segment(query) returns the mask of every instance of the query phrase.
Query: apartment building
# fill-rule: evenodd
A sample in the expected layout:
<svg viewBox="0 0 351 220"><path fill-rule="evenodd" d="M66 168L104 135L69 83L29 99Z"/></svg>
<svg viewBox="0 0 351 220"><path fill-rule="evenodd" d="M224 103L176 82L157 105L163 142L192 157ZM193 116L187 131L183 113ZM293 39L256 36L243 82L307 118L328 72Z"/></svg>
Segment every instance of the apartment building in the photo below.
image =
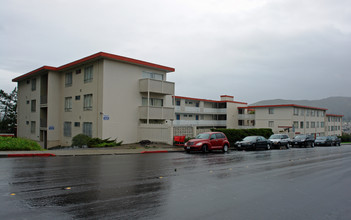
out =
<svg viewBox="0 0 351 220"><path fill-rule="evenodd" d="M342 119L343 115L330 114L326 114L325 122L326 126L325 128L326 132L328 135L332 135L341 136L342 134L342 123L343 125Z"/></svg>
<svg viewBox="0 0 351 220"><path fill-rule="evenodd" d="M286 105L274 105L252 106L246 107L246 109L254 109L255 111L254 115L255 121L255 128L271 128L274 133L278 133L282 132L287 133L292 137L298 134L311 134L316 136L335 135L341 135L341 130L342 116L338 115L327 115L326 113L327 109L323 108L314 107L297 105L293 104L288 104Z"/></svg>
<svg viewBox="0 0 351 220"><path fill-rule="evenodd" d="M237 109L240 107L247 106L247 103L243 102L234 101L234 96L222 95L219 100L212 100L178 96L174 96L175 110L175 120L173 121L174 129L174 135L185 135L189 137L193 137L197 134L203 132L208 131L212 128L239 128L238 121L239 114Z"/></svg>
<svg viewBox="0 0 351 220"><path fill-rule="evenodd" d="M44 66L13 79L13 81L18 83L18 136L35 140L45 148L71 145L72 136L82 133L92 137L119 139L125 143L133 143L146 139L159 142L172 143L173 133L171 123L175 115L172 100L174 93L175 83L167 81L167 73L174 72L174 68L107 53L100 52L59 67Z"/></svg>

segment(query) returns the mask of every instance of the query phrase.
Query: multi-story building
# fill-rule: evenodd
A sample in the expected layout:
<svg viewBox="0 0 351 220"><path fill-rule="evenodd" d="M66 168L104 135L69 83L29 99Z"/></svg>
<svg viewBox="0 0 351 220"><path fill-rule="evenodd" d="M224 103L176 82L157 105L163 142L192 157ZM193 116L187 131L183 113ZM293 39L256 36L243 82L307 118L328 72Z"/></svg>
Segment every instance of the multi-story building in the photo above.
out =
<svg viewBox="0 0 351 220"><path fill-rule="evenodd" d="M222 95L220 100L214 100L193 98L189 97L175 96L175 119L173 123L174 127L174 135L184 135L192 137L201 132L208 131L212 128L238 128L242 127L238 123L239 113L237 109L242 106L247 106L247 103L243 102L234 101L234 96Z"/></svg>
<svg viewBox="0 0 351 220"><path fill-rule="evenodd" d="M80 133L93 137L118 139L124 143L133 143L146 139L161 142L172 143L173 132L171 122L174 118L174 108L172 104L172 98L174 94L175 84L167 81L167 73L174 72L174 68L164 66L107 53L101 52L58 67L44 66L13 79L14 82L18 82L18 136L32 139L38 141L43 147L48 148L59 145L66 146L71 144L72 137Z"/></svg>
<svg viewBox="0 0 351 220"><path fill-rule="evenodd" d="M330 114L326 114L325 122L326 126L325 128L326 132L328 135L332 135L341 136L342 134L342 119L343 115Z"/></svg>
<svg viewBox="0 0 351 220"><path fill-rule="evenodd" d="M255 109L255 128L271 128L274 133L285 132L292 134L312 134L318 136L325 136L325 117L327 109L314 107L297 105L293 104L288 104L286 105L273 105L253 106L249 106L250 109Z"/></svg>

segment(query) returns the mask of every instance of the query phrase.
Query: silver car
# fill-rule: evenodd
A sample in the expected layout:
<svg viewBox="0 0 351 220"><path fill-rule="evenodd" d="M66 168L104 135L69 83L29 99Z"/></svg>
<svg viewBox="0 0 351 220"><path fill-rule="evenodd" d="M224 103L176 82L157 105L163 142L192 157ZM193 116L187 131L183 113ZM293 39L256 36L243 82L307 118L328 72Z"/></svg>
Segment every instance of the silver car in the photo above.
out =
<svg viewBox="0 0 351 220"><path fill-rule="evenodd" d="M269 139L270 140L272 144L272 148L277 148L279 149L284 146L285 146L288 150L291 144L291 140L288 135L284 134L274 134L270 136Z"/></svg>

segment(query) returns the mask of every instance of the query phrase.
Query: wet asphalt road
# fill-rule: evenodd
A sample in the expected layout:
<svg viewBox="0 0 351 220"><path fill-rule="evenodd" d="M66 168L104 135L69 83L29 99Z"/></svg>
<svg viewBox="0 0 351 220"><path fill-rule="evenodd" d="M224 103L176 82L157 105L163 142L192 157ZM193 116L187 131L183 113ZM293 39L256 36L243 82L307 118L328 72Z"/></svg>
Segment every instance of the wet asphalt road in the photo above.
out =
<svg viewBox="0 0 351 220"><path fill-rule="evenodd" d="M351 146L247 152L212 153L208 154L197 153L189 154L182 153L94 156L40 158L0 158L0 219L153 219L295 219L351 219Z"/></svg>

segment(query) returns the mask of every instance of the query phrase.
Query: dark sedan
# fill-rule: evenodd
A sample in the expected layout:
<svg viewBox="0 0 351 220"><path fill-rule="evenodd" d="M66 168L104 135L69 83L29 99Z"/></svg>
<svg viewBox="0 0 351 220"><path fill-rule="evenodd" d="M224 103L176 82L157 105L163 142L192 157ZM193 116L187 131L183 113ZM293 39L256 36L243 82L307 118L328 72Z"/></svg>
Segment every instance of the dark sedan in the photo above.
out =
<svg viewBox="0 0 351 220"><path fill-rule="evenodd" d="M332 139L328 136L329 137L322 136L320 136L316 138L315 143L314 141L315 146L331 146L332 144Z"/></svg>
<svg viewBox="0 0 351 220"><path fill-rule="evenodd" d="M235 144L236 148L239 150L255 150L261 148L259 149L264 149L268 150L271 149L271 142L267 139L262 136L247 136L241 141L237 141Z"/></svg>

